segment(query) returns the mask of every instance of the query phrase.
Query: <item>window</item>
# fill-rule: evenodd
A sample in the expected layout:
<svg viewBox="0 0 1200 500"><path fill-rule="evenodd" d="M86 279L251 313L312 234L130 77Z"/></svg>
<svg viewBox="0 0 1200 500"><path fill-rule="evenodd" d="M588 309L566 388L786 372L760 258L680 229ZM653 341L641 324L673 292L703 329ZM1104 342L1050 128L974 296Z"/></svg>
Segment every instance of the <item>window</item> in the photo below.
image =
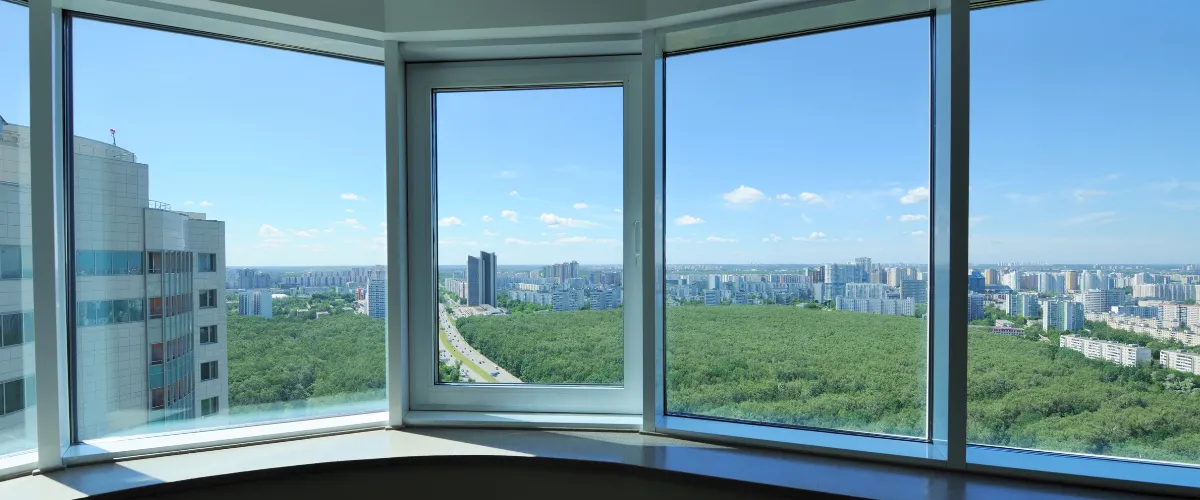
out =
<svg viewBox="0 0 1200 500"><path fill-rule="evenodd" d="M1200 464L1199 388L1200 307L1195 305L1200 268L1196 263L1196 232L1156 231L1155 227L1193 227L1200 188L1196 175L1200 75L1193 49L1200 41L1192 23L1200 6L1185 0L1159 1L1149 11L1130 1L1051 0L975 11L971 15L971 288L968 389L968 442L986 445L1193 464Z"/></svg>
<svg viewBox="0 0 1200 500"><path fill-rule="evenodd" d="M217 328L216 324L211 326L205 326L200 328L200 343L204 344L218 343Z"/></svg>
<svg viewBox="0 0 1200 500"><path fill-rule="evenodd" d="M76 17L71 23L72 158L69 166L75 191L69 212L80 278L73 281L76 298L119 298L125 301L82 301L79 325L71 329L76 359L96 360L88 350L110 353L99 361L73 364L74 387L91 387L110 398L77 397L73 430L81 441L123 436L375 411L386 408L385 319L368 315L355 295L373 280L386 280L387 244L383 206L387 199L383 72L378 65ZM248 315L227 304L226 286L259 290L259 316ZM213 112L229 119L216 148L211 130L189 129ZM220 393L223 410L200 423L201 400ZM340 126L319 132L301 122L314 115ZM339 164L339 182L311 184L308 180L327 177L331 163ZM285 278L292 280L286 298L270 293ZM149 94L175 112L142 105ZM286 383L269 374L306 374ZM191 63L163 68L162 61L183 58ZM214 343L198 360L194 346ZM230 85L234 73L253 83ZM199 393L192 385L202 377L209 381ZM123 68L112 66L113 54L121 54ZM295 196L302 191L305 202L297 206Z"/></svg>
<svg viewBox="0 0 1200 500"><path fill-rule="evenodd" d="M162 253L160 252L148 252L149 273L154 274L158 274L163 272Z"/></svg>
<svg viewBox="0 0 1200 500"><path fill-rule="evenodd" d="M666 412L738 421L922 437L926 436L926 298L929 246L928 228L930 20L914 19L668 57L666 61L665 164L665 300Z"/></svg>
<svg viewBox="0 0 1200 500"><path fill-rule="evenodd" d="M198 253L198 272L215 272L217 268L216 259L216 254L210 253Z"/></svg>
<svg viewBox="0 0 1200 500"><path fill-rule="evenodd" d="M201 415L202 417L211 415L219 412L218 397L212 397L201 400Z"/></svg>
<svg viewBox="0 0 1200 500"><path fill-rule="evenodd" d="M5 347L22 344L27 341L26 337L32 327L24 325L26 319L31 319L31 313L18 313L0 315L0 347Z"/></svg>
<svg viewBox="0 0 1200 500"><path fill-rule="evenodd" d="M26 394L26 379L15 379L0 384L0 391L2 391L2 401L0 401L0 415L5 415L15 413L24 409L27 407Z"/></svg>
<svg viewBox="0 0 1200 500"><path fill-rule="evenodd" d="M0 279L20 279L27 276L23 276L22 259L22 247L13 245L4 245L0 247Z"/></svg>
<svg viewBox="0 0 1200 500"><path fill-rule="evenodd" d="M201 373L200 377L202 381L212 380L218 378L218 373L217 369L218 365L217 361L209 361L201 364Z"/></svg>
<svg viewBox="0 0 1200 500"><path fill-rule="evenodd" d="M200 308L211 308L216 307L216 290L201 290L200 293Z"/></svg>

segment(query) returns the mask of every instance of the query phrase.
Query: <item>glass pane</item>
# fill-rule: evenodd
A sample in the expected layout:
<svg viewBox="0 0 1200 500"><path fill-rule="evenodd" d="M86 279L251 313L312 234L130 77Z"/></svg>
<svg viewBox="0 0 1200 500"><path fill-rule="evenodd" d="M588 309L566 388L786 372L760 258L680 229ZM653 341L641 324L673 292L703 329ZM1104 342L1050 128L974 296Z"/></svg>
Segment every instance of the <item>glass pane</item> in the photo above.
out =
<svg viewBox="0 0 1200 500"><path fill-rule="evenodd" d="M5 415L17 412L25 408L25 383L23 379L19 379L6 382L3 385L3 412Z"/></svg>
<svg viewBox="0 0 1200 500"><path fill-rule="evenodd" d="M436 93L437 245L438 250L439 382L485 382L551 384L621 384L623 380L623 316L621 287L623 174L623 90L619 87Z"/></svg>
<svg viewBox="0 0 1200 500"><path fill-rule="evenodd" d="M666 177L665 276L666 396L667 412L764 423L917 436L926 435L926 363L925 277L928 267L929 90L929 20L916 19L670 57L666 63Z"/></svg>
<svg viewBox="0 0 1200 500"><path fill-rule="evenodd" d="M101 275L112 275L112 256L113 252L105 251L96 251L96 274Z"/></svg>
<svg viewBox="0 0 1200 500"><path fill-rule="evenodd" d="M128 322L72 332L76 358L101 361L75 365L76 385L94 387L94 396L76 397L76 429L80 440L329 416L386 409L385 319L366 314L354 291L386 276L384 99L383 66L78 18L72 23L74 239L78 248L119 256L108 261L113 275L74 280L76 296L123 301L110 312ZM226 283L238 283L241 276L252 277L251 290L260 290L256 316L225 305ZM216 325L225 338L216 346L198 350L200 325ZM214 361L222 376L201 383L200 365ZM200 401L215 397L219 412L200 421ZM197 253L220 265L198 273ZM272 290L282 313L272 317ZM294 280L283 294L283 276Z"/></svg>
<svg viewBox="0 0 1200 500"><path fill-rule="evenodd" d="M95 257L93 252L89 251L77 251L76 268L76 275L90 275L95 274Z"/></svg>
<svg viewBox="0 0 1200 500"><path fill-rule="evenodd" d="M11 245L0 246L0 279L17 279L21 278L21 262L20 247Z"/></svg>
<svg viewBox="0 0 1200 500"><path fill-rule="evenodd" d="M23 315L20 313L12 313L0 316L0 346L6 347L21 344L23 340L23 327L22 323Z"/></svg>
<svg viewBox="0 0 1200 500"><path fill-rule="evenodd" d="M972 443L1140 459L1200 464L1200 306L1194 305L1200 282L1200 258L1197 254L1196 210L1200 208L1200 183L1196 160L1200 155L1200 73L1195 51L1200 39L1193 22L1200 14L1200 3L1187 0L1160 0L1149 6L1130 0L1051 0L975 11L971 15L971 281L982 286L971 295L968 389L968 439ZM1136 221L1153 221L1153 228L1177 228L1182 231L1155 230Z"/></svg>

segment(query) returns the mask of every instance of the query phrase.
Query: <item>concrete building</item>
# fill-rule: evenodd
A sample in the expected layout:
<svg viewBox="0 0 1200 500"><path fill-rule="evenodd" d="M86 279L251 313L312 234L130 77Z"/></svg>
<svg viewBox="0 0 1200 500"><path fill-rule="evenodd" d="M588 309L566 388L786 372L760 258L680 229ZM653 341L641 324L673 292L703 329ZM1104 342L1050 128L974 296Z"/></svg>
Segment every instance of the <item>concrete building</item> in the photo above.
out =
<svg viewBox="0 0 1200 500"><path fill-rule="evenodd" d="M882 314L906 316L913 316L915 313L915 305L912 299L860 299L837 296L835 299L835 309L841 311L850 311L877 314Z"/></svg>
<svg viewBox="0 0 1200 500"><path fill-rule="evenodd" d="M985 279L982 274L977 271L972 271L968 276L968 291L972 293L983 293L985 284Z"/></svg>
<svg viewBox="0 0 1200 500"><path fill-rule="evenodd" d="M1036 293L1023 292L1006 295L1001 304L1009 315L1031 318L1039 317L1039 304L1038 297Z"/></svg>
<svg viewBox="0 0 1200 500"><path fill-rule="evenodd" d="M373 318L386 318L387 288L387 281L383 279L373 279L368 282L367 291L367 315Z"/></svg>
<svg viewBox="0 0 1200 500"><path fill-rule="evenodd" d="M840 264L824 264L824 277L826 283L850 283L859 281L858 267L854 265Z"/></svg>
<svg viewBox="0 0 1200 500"><path fill-rule="evenodd" d="M1076 270L1066 270L1063 272L1064 286L1064 291L1078 291L1080 283L1080 273Z"/></svg>
<svg viewBox="0 0 1200 500"><path fill-rule="evenodd" d="M907 299L911 298L915 304L927 304L928 284L925 280L906 280L900 281L900 299Z"/></svg>
<svg viewBox="0 0 1200 500"><path fill-rule="evenodd" d="M480 257L468 256L466 271L467 295L467 305L472 306L486 305L496 306L496 285L497 261L495 253L480 252ZM564 264L555 264L558 273L562 273ZM564 283L570 278L562 276L554 276Z"/></svg>
<svg viewBox="0 0 1200 500"><path fill-rule="evenodd" d="M705 290L703 295L704 299L704 306L717 306L721 305L721 291L713 289L708 289L710 290Z"/></svg>
<svg viewBox="0 0 1200 500"><path fill-rule="evenodd" d="M1142 318L1158 318L1159 307L1151 306L1120 305L1110 307L1109 313L1120 316L1132 316Z"/></svg>
<svg viewBox="0 0 1200 500"><path fill-rule="evenodd" d="M239 315L246 316L258 316L270 319L273 314L273 304L272 295L269 290L250 290L239 293Z"/></svg>
<svg viewBox="0 0 1200 500"><path fill-rule="evenodd" d="M1109 311L1112 307L1124 305L1125 299L1125 294L1123 289L1091 289L1083 291L1085 312L1091 312L1096 313Z"/></svg>
<svg viewBox="0 0 1200 500"><path fill-rule="evenodd" d="M1084 354L1087 358L1104 360L1124 366L1148 366L1151 362L1151 350L1146 347L1134 345L1064 334L1059 336L1059 347L1075 350Z"/></svg>
<svg viewBox="0 0 1200 500"><path fill-rule="evenodd" d="M75 323L69 330L75 341L76 427L80 439L92 439L126 431L147 432L171 422L174 427L201 416L202 409L213 408L212 413L228 413L228 379L223 375L201 380L201 365L213 361L219 373L226 369L225 259L224 222L206 219L204 214L171 210L169 205L149 200L150 166L138 162L133 152L102 142L76 136L72 142L74 167ZM9 228L0 239L0 318L5 331L15 325L20 335L0 335L0 380L6 388L26 385L32 372L32 266L29 182L29 129L0 121L0 198L0 209ZM23 392L21 409L0 415L0 432L18 438L34 421L32 386Z"/></svg>
<svg viewBox="0 0 1200 500"><path fill-rule="evenodd" d="M846 283L843 295L847 298L888 298L889 286L884 284L858 283Z"/></svg>
<svg viewBox="0 0 1200 500"><path fill-rule="evenodd" d="M1065 292L1062 276L1055 273L1045 272L1039 272L1037 275L1037 290L1039 294L1047 295L1050 294L1061 294Z"/></svg>
<svg viewBox="0 0 1200 500"><path fill-rule="evenodd" d="M995 269L990 268L982 270L982 274L985 281L985 285L996 285L1001 284L999 281L1000 277L999 272Z"/></svg>
<svg viewBox="0 0 1200 500"><path fill-rule="evenodd" d="M1200 352L1192 352L1185 350L1177 350L1161 349L1159 359L1159 366L1163 368L1167 368L1196 375L1200 375Z"/></svg>
<svg viewBox="0 0 1200 500"><path fill-rule="evenodd" d="M973 321L984 317L984 309L985 295L978 293L969 293L968 300L968 321Z"/></svg>
<svg viewBox="0 0 1200 500"><path fill-rule="evenodd" d="M1061 299L1049 299L1042 304L1042 325L1044 330L1075 331L1084 328L1084 309L1082 303Z"/></svg>

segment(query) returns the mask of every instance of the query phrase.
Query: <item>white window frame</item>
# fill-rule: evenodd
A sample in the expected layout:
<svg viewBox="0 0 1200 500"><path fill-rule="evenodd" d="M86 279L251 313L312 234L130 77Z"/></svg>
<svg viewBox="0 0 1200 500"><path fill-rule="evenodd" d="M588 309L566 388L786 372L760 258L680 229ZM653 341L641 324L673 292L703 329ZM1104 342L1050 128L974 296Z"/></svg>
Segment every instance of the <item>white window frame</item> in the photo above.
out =
<svg viewBox="0 0 1200 500"><path fill-rule="evenodd" d="M435 411L545 412L575 414L640 414L642 407L641 327L637 319L641 317L641 259L636 253L642 208L636 174L640 171L640 69L637 56L608 56L600 57L478 62L409 64L406 71L408 224L408 319L410 412ZM566 87L616 83L623 87L624 136L623 266L624 322L623 384L619 386L508 384L436 384L437 326L436 174L432 146L435 123L432 94L438 90Z"/></svg>

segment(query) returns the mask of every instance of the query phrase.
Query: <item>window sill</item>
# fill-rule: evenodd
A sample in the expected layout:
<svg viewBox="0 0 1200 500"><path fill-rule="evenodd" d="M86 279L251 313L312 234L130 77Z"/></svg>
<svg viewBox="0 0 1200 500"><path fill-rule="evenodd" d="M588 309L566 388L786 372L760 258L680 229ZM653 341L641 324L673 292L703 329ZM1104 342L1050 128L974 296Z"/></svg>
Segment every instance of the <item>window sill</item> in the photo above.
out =
<svg viewBox="0 0 1200 500"><path fill-rule="evenodd" d="M215 448L313 435L336 433L383 427L387 418L386 411L353 415L207 430L91 440L69 447L63 456L64 462L68 466L113 460L143 455L171 453L188 450Z"/></svg>
<svg viewBox="0 0 1200 500"><path fill-rule="evenodd" d="M1031 450L985 446L967 446L967 470L1011 475L1018 474L1027 477L1049 480L1064 480L1063 476L1068 476L1075 482L1083 482L1100 487L1119 487L1128 488L1133 484L1140 490L1166 494L1193 496L1200 487L1200 468L1187 465L1161 462L1142 462L1122 460L1100 456L1063 454Z"/></svg>
<svg viewBox="0 0 1200 500"><path fill-rule="evenodd" d="M16 453L2 457L0 457L0 480L25 473L35 469L37 464L38 455L36 451L27 451L29 452Z"/></svg>
<svg viewBox="0 0 1200 500"><path fill-rule="evenodd" d="M618 432L454 429L429 429L377 430L120 461L71 468L0 482L0 498L78 498L157 484L309 464L425 456L479 456L539 457L609 462L826 493L881 498L1038 498L1043 500L1122 497L1113 492L932 469L901 466L777 451L714 445L660 436Z"/></svg>
<svg viewBox="0 0 1200 500"><path fill-rule="evenodd" d="M405 414L404 425L411 427L449 427L484 428L558 429L636 431L641 430L642 420L641 415L584 414L526 413L477 412L455 411L410 411Z"/></svg>

